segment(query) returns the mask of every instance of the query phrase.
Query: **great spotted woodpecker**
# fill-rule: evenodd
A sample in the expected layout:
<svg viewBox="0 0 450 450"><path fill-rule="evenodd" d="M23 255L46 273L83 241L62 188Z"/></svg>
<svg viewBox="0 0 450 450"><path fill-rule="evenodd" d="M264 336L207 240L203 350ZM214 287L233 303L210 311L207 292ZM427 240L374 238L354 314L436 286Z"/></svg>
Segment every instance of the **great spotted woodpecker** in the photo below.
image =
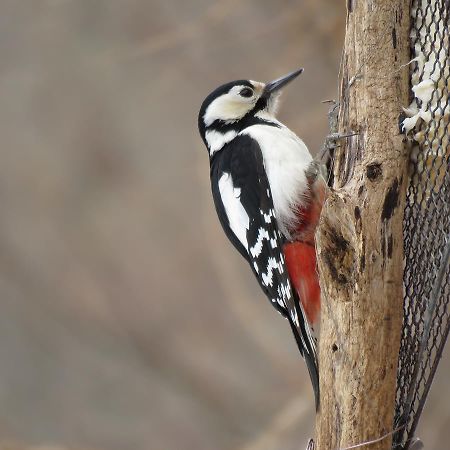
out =
<svg viewBox="0 0 450 450"><path fill-rule="evenodd" d="M303 72L302 68L266 84L250 80L239 80L222 85L206 97L200 109L198 120L199 131L209 153L212 193L219 220L229 240L249 263L261 287L275 308L289 321L299 349L307 364L318 407L318 376L316 342L312 332L312 325L317 320L320 309L320 291L316 269L316 257L314 245L314 233L326 193L326 184L305 143L275 117L280 89Z"/></svg>

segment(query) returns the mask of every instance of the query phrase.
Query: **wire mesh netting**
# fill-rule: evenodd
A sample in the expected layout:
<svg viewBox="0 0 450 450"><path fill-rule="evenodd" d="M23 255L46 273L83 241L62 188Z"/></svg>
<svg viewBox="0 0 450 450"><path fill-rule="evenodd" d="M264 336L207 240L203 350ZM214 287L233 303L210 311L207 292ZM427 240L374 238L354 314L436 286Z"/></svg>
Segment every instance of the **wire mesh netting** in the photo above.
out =
<svg viewBox="0 0 450 450"><path fill-rule="evenodd" d="M449 95L450 85L449 20L450 0L413 0L411 7L411 50L413 60L411 66L412 104L405 111L407 117L403 123L404 130L411 138L413 145L409 186L407 192L404 221L404 246L405 258L404 281L405 296L404 303L404 318L398 368L395 434L393 447L406 449L410 446L450 329L449 303L450 299L450 271L449 267L450 249L450 172L449 167L450 145L450 108Z"/></svg>

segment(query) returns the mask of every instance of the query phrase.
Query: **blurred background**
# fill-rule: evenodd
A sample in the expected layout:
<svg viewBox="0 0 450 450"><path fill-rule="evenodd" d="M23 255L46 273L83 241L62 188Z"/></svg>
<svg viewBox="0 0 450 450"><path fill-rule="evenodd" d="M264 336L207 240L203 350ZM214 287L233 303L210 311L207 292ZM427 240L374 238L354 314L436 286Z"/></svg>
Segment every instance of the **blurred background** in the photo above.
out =
<svg viewBox="0 0 450 450"><path fill-rule="evenodd" d="M303 65L305 72L285 93L280 118L303 138L314 153L320 148L327 127L325 99L336 98L338 68L345 23L345 3L332 0L275 1L261 0L95 0L1 0L0 5L0 203L0 448L129 450L214 449L256 450L303 449L313 432L313 397L305 367L299 357L287 325L264 298L245 263L226 241L216 218L210 194L208 157L197 132L197 111L205 96L220 83L243 77L267 81ZM442 364L419 432L429 450L443 449L450 419L445 373L450 367L447 357Z"/></svg>

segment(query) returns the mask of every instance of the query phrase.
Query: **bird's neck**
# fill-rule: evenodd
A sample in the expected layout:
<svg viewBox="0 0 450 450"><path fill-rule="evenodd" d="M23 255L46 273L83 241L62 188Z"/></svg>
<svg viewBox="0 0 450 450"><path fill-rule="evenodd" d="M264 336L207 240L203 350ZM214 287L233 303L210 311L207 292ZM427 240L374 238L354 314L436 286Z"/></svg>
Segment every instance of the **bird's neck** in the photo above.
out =
<svg viewBox="0 0 450 450"><path fill-rule="evenodd" d="M267 110L264 109L259 111L255 114L255 117L265 122L265 123L274 125L278 126L282 126L281 122L278 121L274 115L274 114Z"/></svg>
<svg viewBox="0 0 450 450"><path fill-rule="evenodd" d="M215 120L206 130L205 135L205 139L207 143L210 155L213 156L216 152L220 150L240 133L249 127L256 125L264 125L274 127L281 128L282 124L273 116L263 111L260 111L254 115L248 115L238 121L227 121Z"/></svg>

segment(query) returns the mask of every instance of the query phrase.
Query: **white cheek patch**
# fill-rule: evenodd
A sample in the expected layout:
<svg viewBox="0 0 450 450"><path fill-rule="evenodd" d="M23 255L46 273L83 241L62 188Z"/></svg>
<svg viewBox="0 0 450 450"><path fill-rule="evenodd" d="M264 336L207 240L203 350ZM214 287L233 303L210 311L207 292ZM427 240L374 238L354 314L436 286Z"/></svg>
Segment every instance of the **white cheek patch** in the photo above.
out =
<svg viewBox="0 0 450 450"><path fill-rule="evenodd" d="M219 180L219 189L227 217L228 217L229 225L231 229L247 251L248 248L247 233L249 229L249 217L239 198L242 189L234 187L232 179L229 173L224 173Z"/></svg>
<svg viewBox="0 0 450 450"><path fill-rule="evenodd" d="M204 122L206 126L211 125L215 120L234 121L241 118L249 111L253 108L254 104L247 102L235 95L228 93L215 99L208 107L203 117Z"/></svg>
<svg viewBox="0 0 450 450"><path fill-rule="evenodd" d="M236 131L231 130L225 133L222 133L214 130L210 130L206 132L205 137L208 144L209 151L211 156L217 151L219 150L226 144L236 137L237 133Z"/></svg>

